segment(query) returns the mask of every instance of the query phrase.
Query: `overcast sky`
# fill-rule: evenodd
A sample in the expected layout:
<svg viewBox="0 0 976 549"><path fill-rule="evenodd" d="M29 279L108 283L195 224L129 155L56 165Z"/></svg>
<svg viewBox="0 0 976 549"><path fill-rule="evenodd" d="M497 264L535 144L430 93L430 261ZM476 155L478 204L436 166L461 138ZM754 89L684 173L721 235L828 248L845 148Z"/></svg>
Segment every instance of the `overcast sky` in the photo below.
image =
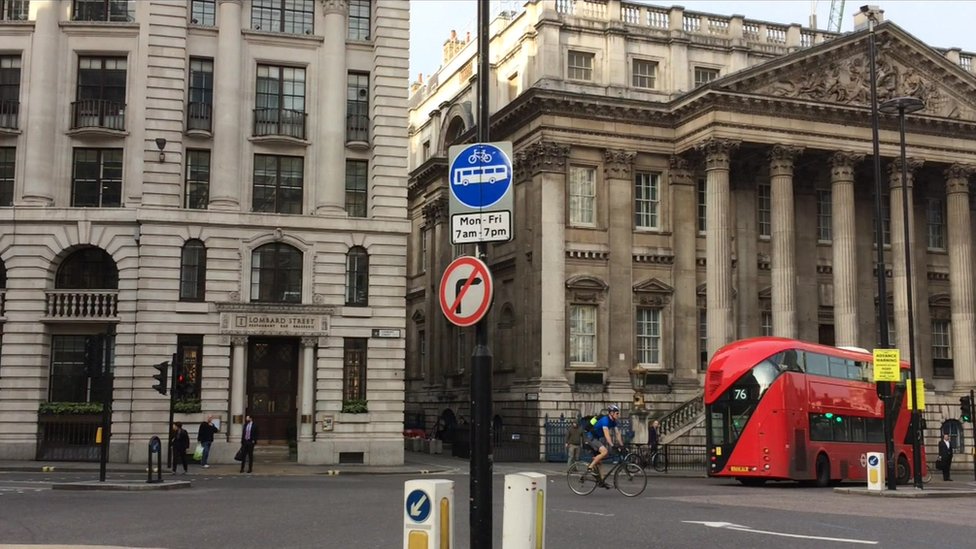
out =
<svg viewBox="0 0 976 549"><path fill-rule="evenodd" d="M853 14L863 4L877 5L885 11L885 17L931 46L943 48L958 47L964 51L976 53L976 0L938 1L934 0L860 0L845 2L841 31L846 32L853 30ZM453 28L463 37L466 31L471 31L474 40L477 13L475 0L410 0L411 7L410 52L410 77L413 81L419 72L429 75L437 71L441 63L442 46ZM829 0L812 1L808 0L732 0L657 2L642 0L629 1L660 6L682 5L687 10L728 16L733 14L742 15L750 19L786 24L793 23L809 26L810 16L815 9L819 28L826 28L831 4ZM513 0L491 0L493 14L502 9L511 9L524 3Z"/></svg>

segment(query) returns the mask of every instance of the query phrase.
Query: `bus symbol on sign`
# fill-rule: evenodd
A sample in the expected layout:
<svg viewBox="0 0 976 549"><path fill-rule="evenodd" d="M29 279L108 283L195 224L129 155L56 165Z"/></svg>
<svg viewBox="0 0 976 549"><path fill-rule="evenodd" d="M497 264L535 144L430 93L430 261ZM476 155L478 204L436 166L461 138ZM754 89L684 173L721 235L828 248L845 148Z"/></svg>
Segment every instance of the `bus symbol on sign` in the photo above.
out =
<svg viewBox="0 0 976 549"><path fill-rule="evenodd" d="M511 161L505 152L492 144L480 143L468 146L454 154L450 167L450 191L454 198L465 207L478 210L492 207L499 203L511 189L512 171Z"/></svg>

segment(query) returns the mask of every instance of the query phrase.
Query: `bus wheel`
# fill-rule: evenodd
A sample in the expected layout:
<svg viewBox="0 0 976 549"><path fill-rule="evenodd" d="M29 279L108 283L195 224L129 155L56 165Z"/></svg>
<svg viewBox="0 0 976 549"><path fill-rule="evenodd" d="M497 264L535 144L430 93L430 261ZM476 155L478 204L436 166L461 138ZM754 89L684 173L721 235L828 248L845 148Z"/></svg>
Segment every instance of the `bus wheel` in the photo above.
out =
<svg viewBox="0 0 976 549"><path fill-rule="evenodd" d="M736 480L745 486L754 487L759 487L765 484L766 479L762 478L748 477L736 477Z"/></svg>
<svg viewBox="0 0 976 549"><path fill-rule="evenodd" d="M906 456L903 454L897 458L896 473L896 482L900 485L907 485L911 481L912 475L912 471Z"/></svg>
<svg viewBox="0 0 976 549"><path fill-rule="evenodd" d="M816 485L819 487L827 487L830 483L830 466L829 459L825 454L821 454L817 457L816 466Z"/></svg>

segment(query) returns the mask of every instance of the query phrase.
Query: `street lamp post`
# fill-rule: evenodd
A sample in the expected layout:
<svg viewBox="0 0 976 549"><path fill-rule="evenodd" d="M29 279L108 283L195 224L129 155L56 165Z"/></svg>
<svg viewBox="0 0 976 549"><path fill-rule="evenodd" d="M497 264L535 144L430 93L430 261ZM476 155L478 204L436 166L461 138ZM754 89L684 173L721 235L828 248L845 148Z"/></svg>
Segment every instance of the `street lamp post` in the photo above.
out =
<svg viewBox="0 0 976 549"><path fill-rule="evenodd" d="M921 439L916 378L913 296L912 251L910 244L910 210L908 202L907 167L905 129L905 115L922 109L926 106L921 99L914 97L896 97L878 105L878 111L887 114L899 114L900 142L902 210L903 220L904 256L906 277L908 340L908 357L910 365L911 421L913 456L913 470L914 486L919 489L923 489L920 454Z"/></svg>

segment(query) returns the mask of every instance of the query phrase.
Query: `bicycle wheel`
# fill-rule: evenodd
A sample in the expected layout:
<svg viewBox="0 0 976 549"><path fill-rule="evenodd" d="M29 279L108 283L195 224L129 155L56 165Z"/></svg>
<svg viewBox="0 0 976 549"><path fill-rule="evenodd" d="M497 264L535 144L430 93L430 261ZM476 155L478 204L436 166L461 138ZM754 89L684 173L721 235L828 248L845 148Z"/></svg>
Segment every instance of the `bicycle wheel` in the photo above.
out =
<svg viewBox="0 0 976 549"><path fill-rule="evenodd" d="M653 454L652 461L652 465L656 472L665 472L667 469L667 459L664 453L658 451Z"/></svg>
<svg viewBox="0 0 976 549"><path fill-rule="evenodd" d="M643 469L637 465L632 463L629 463L619 466L614 474L614 484L617 490L626 497L635 497L641 494L645 490L647 481L646 475Z"/></svg>
<svg viewBox="0 0 976 549"><path fill-rule="evenodd" d="M587 495L594 491L597 485L597 480L594 475L587 470L587 463L579 461L572 464L567 471L567 482L571 490L578 495Z"/></svg>

